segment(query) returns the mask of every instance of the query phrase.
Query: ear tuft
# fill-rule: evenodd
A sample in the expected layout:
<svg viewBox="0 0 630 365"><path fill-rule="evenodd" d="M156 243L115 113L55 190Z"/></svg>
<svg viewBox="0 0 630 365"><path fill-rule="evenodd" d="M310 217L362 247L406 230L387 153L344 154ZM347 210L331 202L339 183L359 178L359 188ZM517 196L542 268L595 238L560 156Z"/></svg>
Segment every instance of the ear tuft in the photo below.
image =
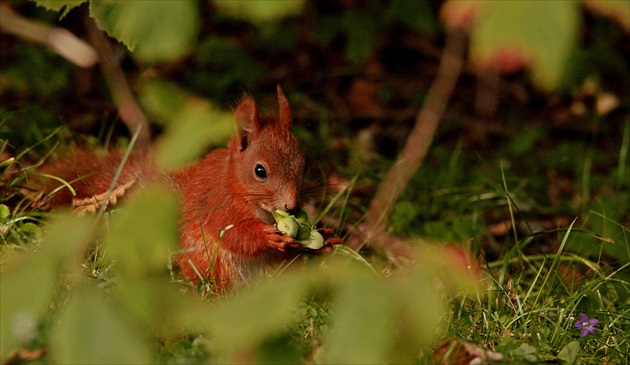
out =
<svg viewBox="0 0 630 365"><path fill-rule="evenodd" d="M279 121L282 126L287 129L290 129L292 122L292 117L290 108L289 103L280 85L277 85L277 93L279 108Z"/></svg>
<svg viewBox="0 0 630 365"><path fill-rule="evenodd" d="M235 123L238 131L234 138L235 143L237 143L239 152L246 149L248 145L248 140L261 129L261 124L257 106L254 100L250 97L245 97L239 104L235 111L234 116Z"/></svg>
<svg viewBox="0 0 630 365"><path fill-rule="evenodd" d="M238 128L240 132L251 133L255 133L260 130L260 120L257 106L254 100L250 97L245 97L239 104L234 114L234 119Z"/></svg>

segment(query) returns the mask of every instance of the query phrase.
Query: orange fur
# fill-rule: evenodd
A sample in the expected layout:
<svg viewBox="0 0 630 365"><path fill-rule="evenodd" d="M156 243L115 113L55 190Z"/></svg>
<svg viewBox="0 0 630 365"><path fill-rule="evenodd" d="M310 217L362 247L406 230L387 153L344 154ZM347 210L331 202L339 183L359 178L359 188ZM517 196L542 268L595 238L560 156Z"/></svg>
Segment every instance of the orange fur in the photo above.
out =
<svg viewBox="0 0 630 365"><path fill-rule="evenodd" d="M156 179L167 180L180 195L182 212L180 222L182 252L178 258L179 267L186 278L195 281L206 278L212 279L218 290L225 290L248 281L253 277L268 273L283 261L292 259L299 252L300 244L292 238L284 236L276 229L272 215L275 210L293 210L300 206L300 193L304 171L304 159L297 140L291 132L291 113L288 102L282 91L278 87L279 117L259 116L256 104L250 97L245 97L235 111L235 120L239 131L230 141L227 148L215 150L200 161L180 171L170 174L161 173L153 169L148 153L132 154L115 186L124 190L130 185ZM51 198L53 205L77 203L77 199L94 197L107 191L122 158L122 152L112 151L99 157L93 151L78 148L70 158L54 160L44 171L70 181L82 177L71 184L78 192L74 198L64 187ZM339 239L330 239L337 244Z"/></svg>

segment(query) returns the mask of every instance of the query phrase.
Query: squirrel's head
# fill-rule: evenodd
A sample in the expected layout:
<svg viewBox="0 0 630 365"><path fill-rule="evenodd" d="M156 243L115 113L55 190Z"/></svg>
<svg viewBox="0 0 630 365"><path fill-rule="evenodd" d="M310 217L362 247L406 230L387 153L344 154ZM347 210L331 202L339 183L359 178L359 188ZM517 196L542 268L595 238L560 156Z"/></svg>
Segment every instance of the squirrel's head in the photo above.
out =
<svg viewBox="0 0 630 365"><path fill-rule="evenodd" d="M277 117L259 115L255 101L249 97L244 98L238 106L235 112L235 120L238 130L230 142L229 147L231 170L235 175L238 186L231 187L243 197L246 201L254 206L260 218L266 221L273 222L271 214L276 210L292 211L300 206L300 193L305 167L305 161L297 139L291 132L292 118L289 103L279 85L277 89L279 112Z"/></svg>

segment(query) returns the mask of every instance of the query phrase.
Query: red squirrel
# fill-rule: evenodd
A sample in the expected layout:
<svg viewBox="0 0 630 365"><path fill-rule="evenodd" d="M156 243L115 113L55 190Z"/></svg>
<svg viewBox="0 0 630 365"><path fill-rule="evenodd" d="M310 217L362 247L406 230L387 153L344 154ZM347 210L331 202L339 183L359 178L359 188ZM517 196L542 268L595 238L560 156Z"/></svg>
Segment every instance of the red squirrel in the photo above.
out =
<svg viewBox="0 0 630 365"><path fill-rule="evenodd" d="M273 117L259 114L255 101L250 97L245 97L235 110L234 117L238 130L225 148L212 151L203 159L179 171L168 173L157 171L149 161L148 154L139 153L131 155L107 204L116 204L117 199L135 184L157 179L169 182L181 197L180 244L182 249L177 259L181 271L187 279L197 282L208 277L218 290L227 290L256 276L269 273L282 262L294 258L302 248L298 241L279 232L271 214L277 210L294 211L300 207L300 191L305 170L305 160L297 139L291 131L292 118L288 100L278 86L279 116ZM72 155L72 172L51 168L48 172L70 181L84 174L84 178L72 183L78 193L73 197L66 188L61 190L52 198L52 205L64 204L93 209L104 202L107 191L122 158L122 152L111 152L101 158L86 150L78 150ZM326 241L323 250L330 251L330 247L341 242L330 229L320 229ZM58 163L67 171L70 163Z"/></svg>

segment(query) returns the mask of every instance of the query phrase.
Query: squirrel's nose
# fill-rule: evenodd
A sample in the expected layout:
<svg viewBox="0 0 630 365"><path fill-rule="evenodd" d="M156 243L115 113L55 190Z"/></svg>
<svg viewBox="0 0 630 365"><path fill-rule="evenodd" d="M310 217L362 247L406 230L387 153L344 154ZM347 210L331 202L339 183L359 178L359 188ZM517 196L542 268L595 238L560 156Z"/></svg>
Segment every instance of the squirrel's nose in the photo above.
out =
<svg viewBox="0 0 630 365"><path fill-rule="evenodd" d="M291 190L293 191L288 191L283 202L284 210L288 212L296 210L299 206L300 202L300 198L299 193L297 190Z"/></svg>
<svg viewBox="0 0 630 365"><path fill-rule="evenodd" d="M286 212L290 212L296 210L297 206L297 202L290 202L292 203L285 204L284 209Z"/></svg>

